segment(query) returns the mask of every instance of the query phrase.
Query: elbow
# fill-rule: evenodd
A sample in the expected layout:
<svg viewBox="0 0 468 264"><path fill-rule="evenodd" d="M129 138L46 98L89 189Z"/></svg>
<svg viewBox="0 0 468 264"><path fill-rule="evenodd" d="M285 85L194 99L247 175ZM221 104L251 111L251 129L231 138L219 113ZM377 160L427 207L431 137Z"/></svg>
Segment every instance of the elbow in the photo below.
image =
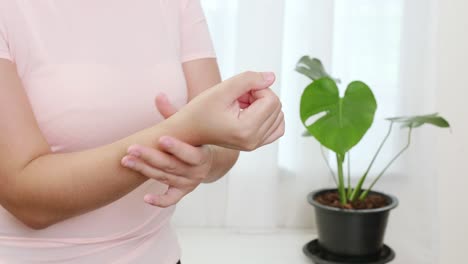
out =
<svg viewBox="0 0 468 264"><path fill-rule="evenodd" d="M32 217L27 217L19 218L20 221L25 225L31 229L36 230L43 230L54 224L54 222L49 220L44 217L39 217L35 216L35 217L30 216Z"/></svg>
<svg viewBox="0 0 468 264"><path fill-rule="evenodd" d="M56 223L57 221L52 218L47 212L43 212L36 210L32 210L29 208L17 208L9 206L4 206L15 218L23 224L31 229L36 230L43 230Z"/></svg>
<svg viewBox="0 0 468 264"><path fill-rule="evenodd" d="M0 205L10 213L14 218L27 227L34 230L43 230L58 222L58 217L50 210L50 206L46 205L46 203L42 203L42 205L32 202L35 199L25 199L26 195L21 195L12 188L11 189L11 184L5 183L0 181Z"/></svg>

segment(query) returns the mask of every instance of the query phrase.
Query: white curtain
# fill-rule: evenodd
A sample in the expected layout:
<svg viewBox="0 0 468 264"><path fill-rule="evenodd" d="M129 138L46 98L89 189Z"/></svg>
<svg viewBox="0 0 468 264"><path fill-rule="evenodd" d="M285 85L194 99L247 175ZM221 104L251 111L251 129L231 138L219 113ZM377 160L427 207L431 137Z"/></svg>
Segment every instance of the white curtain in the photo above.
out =
<svg viewBox="0 0 468 264"><path fill-rule="evenodd" d="M315 189L334 186L322 159L319 146L314 139L300 137L304 129L298 117L300 95L309 81L294 71L295 64L301 56L307 54L321 59L334 76L339 77L343 82L342 91L348 82L357 79L367 82L373 90L379 104L375 122L365 139L352 153L352 168L354 176L359 176L367 165L387 128L385 117L404 114L418 114L436 112L434 79L436 63L433 59L435 26L433 19L435 5L433 0L290 0L202 0L216 47L223 78L245 70L271 70L277 73L278 80L273 88L282 99L287 123L286 133L280 142L251 153L243 153L238 163L226 177L216 183L202 186L188 196L179 204L174 221L177 226L210 227L224 227L250 231L271 232L279 228L314 228L313 210L305 201L307 193ZM437 224L435 158L430 144L433 138L442 135L439 130L428 128L416 130L412 147L375 187L379 190L394 194L400 199L400 206L391 213L386 242L396 251L402 263L436 263L437 253ZM375 166L375 174L405 142L404 135L397 129Z"/></svg>

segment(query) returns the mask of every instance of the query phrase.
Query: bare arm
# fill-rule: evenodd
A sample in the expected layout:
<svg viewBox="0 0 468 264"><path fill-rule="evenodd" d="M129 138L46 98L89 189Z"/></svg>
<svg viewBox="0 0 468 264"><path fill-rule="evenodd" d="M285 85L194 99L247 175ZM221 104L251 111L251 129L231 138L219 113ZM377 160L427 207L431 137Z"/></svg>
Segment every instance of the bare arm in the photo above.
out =
<svg viewBox="0 0 468 264"><path fill-rule="evenodd" d="M189 99L190 100L205 90L221 82L221 77L216 59L211 58L207 59L201 59L187 62L183 64L183 68L188 87ZM230 170L237 160L239 155L239 151L211 145L210 146L213 156L212 166L210 171L204 182L208 183L216 181L223 176Z"/></svg>
<svg viewBox="0 0 468 264"><path fill-rule="evenodd" d="M128 155L123 158L122 165L143 175L160 181L168 185L167 191L163 194L146 194L144 198L145 202L158 207L166 207L171 206L180 201L184 196L192 191L202 182L213 182L223 176L233 165L238 157L239 151L211 145L193 145L176 138L167 136L159 138L157 146L161 149L134 144L127 151ZM198 59L182 64L187 84L188 94L188 100L190 101L210 87L215 87L221 80L216 59ZM169 118L176 114L177 110L164 94L156 97L156 106L163 117Z"/></svg>
<svg viewBox="0 0 468 264"><path fill-rule="evenodd" d="M51 153L50 149L38 126L13 64L6 60L0 59L0 204L26 225L36 229L41 229L65 219L99 208L120 198L147 180L144 176L126 169L120 163L130 145L135 144L157 147L156 141L163 135L168 135L193 145L214 144L240 150L253 150L266 144L282 135L282 129L275 129L275 120L281 117L280 104L278 98L268 88L274 81L274 75L270 73L262 73L248 72L235 76L198 96L176 114L159 124L108 145L85 151L62 154ZM252 104L243 111L239 111L238 98L247 93L252 95ZM157 176L147 176L158 180Z"/></svg>
<svg viewBox="0 0 468 264"><path fill-rule="evenodd" d="M50 147L39 129L24 91L21 85L14 65L8 61L0 59L0 203L12 214L27 225L36 229L41 229L65 219L87 212L113 202L131 191L147 180L146 177L120 166L120 161L131 144L153 145L154 141L162 135L174 135L176 130L167 121L106 146L76 153L54 154L50 152ZM176 131L184 131L183 127L178 126ZM185 137L180 133L177 137Z"/></svg>
<svg viewBox="0 0 468 264"><path fill-rule="evenodd" d="M223 176L233 165L237 159L240 150L252 150L257 147L238 148L231 145L220 144L220 146L209 145L212 141L201 144L192 144L175 137L165 136L158 140L159 151L147 146L134 145L129 148L128 155L124 157L123 165L146 176L160 180L170 186L164 194L145 194L145 202L158 207L167 207L177 203L186 195L192 191L202 182L212 182ZM215 59L200 59L184 63L184 72L186 76L190 101L189 105L180 110L179 113L190 109L190 104L206 97L206 95L216 93L202 104L198 104L199 108L190 112L197 113L190 118L196 121L200 118L214 113L208 108L224 100L225 97L230 98L229 102L223 105L223 110L228 110L234 115L234 119L226 120L221 117L215 119L217 124L225 123L221 126L208 122L197 122L207 129L206 134L219 131L220 127L227 128L226 135L230 129L241 131L248 138L260 131L255 131L248 127L238 126L232 127L243 114L249 112L264 112L259 109L251 108L252 104L256 104L258 97L257 92L253 91L237 93L235 97L228 96L237 90L236 86L227 87L220 92L216 84L221 80ZM249 125L263 128L262 136L253 141L255 146L269 144L281 136L284 132L284 118L281 108L281 104L275 95L268 98L276 98L269 112ZM177 109L168 100L167 96L161 95L156 98L156 106L163 116L170 119L176 116ZM270 77L274 79L274 75L266 74ZM271 93L270 89L262 92ZM252 73L243 73L247 76ZM239 112L242 107L243 112Z"/></svg>
<svg viewBox="0 0 468 264"><path fill-rule="evenodd" d="M201 144L193 144L170 136L160 138L158 142L159 151L150 147L137 145L131 146L126 157L125 155L123 165L146 176L154 178L166 183L169 187L165 194L159 195L149 194L145 195L145 201L150 204L161 207L168 207L178 202L186 195L192 191L202 182L212 182L223 176L233 165L237 159L239 150L254 150L260 145L269 144L284 134L284 116L281 110L281 104L276 96L271 96L271 90L252 90L243 92L234 86L227 86L219 91L218 87L233 80L232 78L211 88L205 89L220 81L218 68L215 59L199 59L184 64L184 70L188 84L190 103L182 109L178 113L186 111L191 108L191 104L200 100L207 99L207 95L212 95L202 104L198 104L198 109L192 108L192 119L206 129L204 135L213 133L224 138L232 130L238 131L244 139L254 143L252 147L242 148L220 142L212 141ZM223 108L217 108L218 111L230 111L235 119L214 118L215 123L205 122L199 122L199 118L217 114L210 111L209 107L224 101L224 98L229 98L228 102L222 104ZM177 116L177 109L172 106L166 96L161 95L156 98L156 105L163 116L170 119ZM262 92L267 96L263 99L274 99L268 113L256 107L262 98ZM262 118L239 124L238 122L244 114L249 115L263 112ZM262 78L264 82L271 83L275 79L273 74L264 73ZM233 78L234 79L244 76L248 78L252 73L247 72ZM251 128L257 127L261 130L256 131ZM237 96L229 96L234 92ZM225 133L217 133L224 129ZM206 145L215 143L217 145Z"/></svg>

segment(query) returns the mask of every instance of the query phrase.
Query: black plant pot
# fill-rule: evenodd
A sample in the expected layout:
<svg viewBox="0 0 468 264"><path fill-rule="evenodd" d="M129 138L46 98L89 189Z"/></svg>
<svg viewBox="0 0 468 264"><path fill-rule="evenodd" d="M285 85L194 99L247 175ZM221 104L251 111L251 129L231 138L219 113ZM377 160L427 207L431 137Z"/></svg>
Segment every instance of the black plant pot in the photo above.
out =
<svg viewBox="0 0 468 264"><path fill-rule="evenodd" d="M322 189L309 194L307 198L309 203L314 206L318 231L318 239L320 247L327 252L340 256L352 258L371 258L379 254L384 245L383 241L388 218L390 210L394 208L398 205L398 200L393 196L377 192L369 192L382 195L388 200L388 205L382 208L375 209L357 210L341 209L323 205L315 201L315 197L325 192L336 191L336 189Z"/></svg>

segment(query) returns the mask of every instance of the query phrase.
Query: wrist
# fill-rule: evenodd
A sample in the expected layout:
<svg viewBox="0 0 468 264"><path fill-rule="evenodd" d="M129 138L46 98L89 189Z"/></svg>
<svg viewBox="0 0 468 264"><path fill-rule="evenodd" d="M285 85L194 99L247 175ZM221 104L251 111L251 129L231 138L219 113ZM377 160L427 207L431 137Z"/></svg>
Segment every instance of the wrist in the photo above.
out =
<svg viewBox="0 0 468 264"><path fill-rule="evenodd" d="M206 144L205 140L203 140L202 134L199 130L200 126L197 124L196 119L191 117L185 113L185 111L181 110L162 122L161 121L161 125L165 128L162 128L167 131L167 135L172 136L193 146L198 146Z"/></svg>
<svg viewBox="0 0 468 264"><path fill-rule="evenodd" d="M209 166L208 173L203 183L210 183L216 181L220 176L219 169L217 165L216 158L217 154L216 147L212 145L204 145L204 147L206 147L209 157L207 163L209 163Z"/></svg>
<svg viewBox="0 0 468 264"><path fill-rule="evenodd" d="M228 149L214 145L207 145L211 148L212 154L212 160L210 170L207 178L202 182L206 183L210 183L216 181L225 175L233 166L237 160L239 155L239 151L235 150Z"/></svg>

